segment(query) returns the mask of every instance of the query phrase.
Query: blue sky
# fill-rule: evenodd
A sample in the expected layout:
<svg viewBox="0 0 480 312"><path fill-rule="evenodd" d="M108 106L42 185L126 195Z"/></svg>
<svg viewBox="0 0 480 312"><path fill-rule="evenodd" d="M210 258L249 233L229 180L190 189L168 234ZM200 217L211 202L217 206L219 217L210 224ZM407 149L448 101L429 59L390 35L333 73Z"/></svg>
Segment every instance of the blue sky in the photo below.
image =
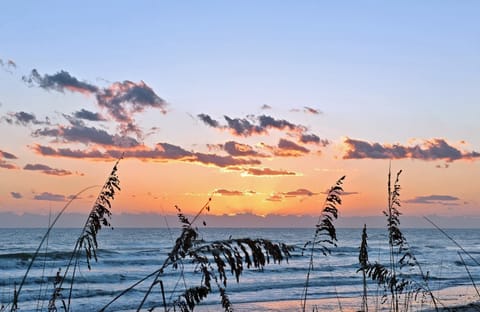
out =
<svg viewBox="0 0 480 312"><path fill-rule="evenodd" d="M377 194L384 185L388 158L371 155L346 159L345 148L361 148L345 145L346 138L383 146L421 147L429 152L395 159L394 167L404 169L410 188L406 189L405 201L430 196L434 198L457 198L455 205L469 206L461 214L472 214L480 203L473 187L479 169L475 152L480 150L479 123L480 24L478 20L479 3L472 1L351 1L337 2L315 1L101 1L86 1L75 3L60 1L14 1L2 4L0 15L0 82L0 114L4 117L0 130L11 135L1 137L0 151L16 155L15 165L22 172L13 186L3 186L0 201L0 211L7 211L37 204L33 201L18 203L27 197L29 176L22 167L34 163L65 168L85 174L66 178L74 190L58 188L65 181L55 177L45 177L45 188L34 192L66 195L84 184L96 183L96 165L106 169L111 163L73 160L64 157L52 158L31 151L35 143L57 148L72 147L69 142L31 136L40 125L13 126L4 120L16 112L25 112L62 127L67 125L66 116L82 109L103 114L105 118L101 126L90 126L97 130L102 129L112 136L118 135L118 125L95 100L96 95L42 88L22 81L35 68L44 79L64 71L79 81L103 88L127 80L137 84L142 82L167 104L164 111L152 107L132 113L132 120L143 129L141 147L151 148L160 142L169 143L191 152L213 153L212 148L231 140L259 150L286 139L292 140L292 133L270 133L264 137L244 136L240 139L224 128L212 129L197 117L201 113L225 124L224 117L254 119L262 115L300 125L310 133L329 142L328 147L305 145L310 154L304 157L272 157L262 161L262 168L275 168L300 173L293 178L233 179L224 167L208 168L178 163L178 159L142 160L141 176L147 180L159 178L146 173L153 170L179 172L178 177L192 176L211 181L229 181L217 184L209 182L198 192L206 196L207 189L252 190L260 194L272 196L298 189L324 190L340 171L352 177L350 189L359 195L347 205L351 214L362 214L353 208L363 202L368 213L374 214L381 210L382 199L362 184L367 178ZM251 204L232 196L228 201L218 200L221 212L287 213L293 211L294 203L277 208L258 199ZM167 210L179 201L191 202L180 195L195 192L170 185L162 205ZM156 193L154 189L142 191L130 185L131 192L122 209L128 212L132 196L149 207L146 211L156 211L145 194ZM74 147L89 150L102 147L84 140ZM138 162L127 160L127 180L136 179L129 176ZM434 210L419 200L418 205L430 213ZM245 206L270 205L268 209L245 208ZM24 194L21 199L10 197L11 192ZM306 114L307 108L315 110L317 114ZM452 188L451 180L462 181ZM15 171L3 169L6 176ZM447 157L453 151L457 158ZM188 183L185 187L201 187ZM11 163L4 157L0 161ZM335 172L324 175L319 172Z"/></svg>

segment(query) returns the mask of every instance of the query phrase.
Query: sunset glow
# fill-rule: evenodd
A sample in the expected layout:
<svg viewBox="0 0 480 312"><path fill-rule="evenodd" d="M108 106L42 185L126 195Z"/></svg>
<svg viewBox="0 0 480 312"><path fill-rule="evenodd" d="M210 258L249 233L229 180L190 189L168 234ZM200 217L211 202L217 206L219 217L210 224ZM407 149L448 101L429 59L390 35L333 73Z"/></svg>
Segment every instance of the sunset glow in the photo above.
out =
<svg viewBox="0 0 480 312"><path fill-rule="evenodd" d="M407 215L479 216L480 137L478 92L480 60L478 9L477 3L440 2L433 6L420 2L361 5L352 1L349 5L312 1L289 3L245 1L236 3L203 1L198 3L150 2L139 9L134 2L113 7L106 3L55 3L56 9L39 2L30 2L27 9L14 2L2 5L0 44L0 212L47 214L63 207L70 196L87 187L102 184L117 158L124 156L118 168L122 189L114 204L114 213L144 213L175 214L175 204L187 213L195 213L212 197L210 215L254 214L259 215L318 215L328 188L341 176L346 175L341 216L379 216L386 205L387 170L403 170L400 181L403 212ZM71 212L87 212L98 188L84 192L71 208Z"/></svg>

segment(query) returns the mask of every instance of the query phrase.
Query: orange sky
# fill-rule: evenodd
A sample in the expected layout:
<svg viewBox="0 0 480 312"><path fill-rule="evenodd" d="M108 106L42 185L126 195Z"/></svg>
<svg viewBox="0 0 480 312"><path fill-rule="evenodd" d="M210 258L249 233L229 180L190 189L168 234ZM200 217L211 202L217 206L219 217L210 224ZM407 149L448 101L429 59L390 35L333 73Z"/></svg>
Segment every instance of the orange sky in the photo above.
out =
<svg viewBox="0 0 480 312"><path fill-rule="evenodd" d="M341 176L346 175L341 216L380 215L386 204L387 175L390 162L393 172L402 169L401 186L402 211L408 215L477 215L480 203L476 179L480 174L480 138L478 94L478 20L471 8L442 4L435 8L416 3L405 6L395 4L351 10L324 3L275 6L276 14L270 14L272 7L265 3L256 5L253 16L251 4L245 3L232 10L222 4L214 7L163 3L153 10L142 8L133 18L128 5L112 8L101 4L95 12L61 4L56 12L37 5L21 13L26 17L22 22L5 15L0 54L0 212L47 214L60 209L71 195L86 187L103 183L117 157L124 155L119 167L122 190L114 204L115 213L175 213L175 204L188 213L195 213L212 195L211 214L317 215L322 207L325 192ZM87 211L96 193L90 190L72 205L71 211ZM152 15L155 10L171 12L160 21ZM132 18L132 24L112 16ZM99 17L86 22L81 16ZM21 9L13 5L9 9L13 12Z"/></svg>

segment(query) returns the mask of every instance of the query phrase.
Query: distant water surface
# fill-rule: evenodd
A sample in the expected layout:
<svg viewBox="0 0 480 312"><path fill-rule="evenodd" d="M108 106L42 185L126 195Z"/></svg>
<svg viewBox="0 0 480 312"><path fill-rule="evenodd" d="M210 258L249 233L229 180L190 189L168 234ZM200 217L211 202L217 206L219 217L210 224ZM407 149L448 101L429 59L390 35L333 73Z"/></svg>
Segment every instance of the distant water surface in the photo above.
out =
<svg viewBox="0 0 480 312"><path fill-rule="evenodd" d="M161 267L181 229L131 229L122 228L113 230L105 229L100 232L98 262L93 262L90 272L82 258L81 269L77 272L72 303L73 311L91 311L98 310L117 294L138 280ZM232 302L242 304L265 301L300 300L308 267L308 257L301 254L303 245L313 237L313 229L250 229L200 228L201 238L207 241L232 238L266 238L274 241L287 243L296 247L289 261L266 266L263 271L246 269L237 285L234 275L228 281L227 291ZM338 247L332 249L331 255L326 257L318 253L315 259L315 269L312 275L308 298L316 299L342 297L360 298L362 290L361 274L357 273L358 267L358 254L362 229L338 229ZM422 268L430 277L430 286L434 291L456 286L471 287L471 281L458 254L459 248L436 229L405 229L403 232ZM54 229L37 260L21 293L19 305L22 311L46 310L53 288L53 280L59 268L64 269L80 229ZM12 300L14 285L20 282L32 256L45 231L44 229L0 229L0 304L8 304ZM161 278L165 287L167 301L171 302L186 285L200 285L199 275L187 260L184 264L185 275L181 276L181 270L168 270ZM385 229L368 229L369 258L371 262L378 261L387 265L388 257L388 238ZM476 259L480 257L480 231L471 229L448 229L448 233ZM149 285L145 283L111 306L110 311L125 311L135 309ZM474 280L480 281L480 270L472 259L462 255ZM145 307L162 306L159 288L146 303ZM204 303L213 305L219 302L219 294L210 294ZM370 294L382 293L375 284L369 283ZM413 271L412 276L418 279L418 271ZM39 302L38 298L46 299Z"/></svg>

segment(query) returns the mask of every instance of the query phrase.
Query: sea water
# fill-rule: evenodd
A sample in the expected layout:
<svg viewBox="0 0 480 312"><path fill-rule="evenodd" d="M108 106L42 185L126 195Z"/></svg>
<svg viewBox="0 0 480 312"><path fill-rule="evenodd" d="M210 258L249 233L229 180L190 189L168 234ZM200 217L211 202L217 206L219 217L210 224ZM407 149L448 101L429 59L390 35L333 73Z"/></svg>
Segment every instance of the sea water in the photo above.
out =
<svg viewBox="0 0 480 312"><path fill-rule="evenodd" d="M181 229L149 228L119 228L114 230L104 229L99 233L98 261L92 261L90 271L82 255L76 273L71 302L72 311L92 311L99 310L123 290L160 268L164 263ZM295 246L290 259L279 264L270 263L262 269L245 269L238 282L228 271L227 293L232 303L243 307L263 301L276 302L300 300L305 284L309 263L309 256L302 250L305 243L313 238L314 230L298 228L287 229L249 228L242 229L212 228L199 228L200 238L206 242L231 238L263 238ZM480 282L480 269L475 261L480 255L480 231L472 229L448 229L448 233L473 259L469 258L457 245L436 229L404 229L403 233L424 274L429 276L429 286L434 292L456 286L472 287L472 280ZM361 241L362 229L337 229L338 247L331 246L331 255L325 256L317 250L314 257L314 269L311 273L308 294L308 299L345 298L357 298L360 306L362 290L362 275L359 271L358 254ZM53 293L55 276L60 268L62 274L71 255L71 251L79 234L80 229L54 229L42 247L21 291L18 304L20 311L48 310L48 302ZM20 283L46 229L0 229L0 305L11 307L14 290ZM160 276L167 304L171 304L186 287L201 285L201 275L187 257L177 270L168 269ZM378 262L388 266L389 252L388 235L385 229L368 229L368 249L370 262ZM150 286L152 279L147 279L111 305L107 311L124 311L135 310ZM145 309L153 307L163 308L162 292L158 283L144 305ZM213 292L202 303L215 307L210 311L221 310L219 292ZM69 283L65 282L56 304L61 312L61 299L69 297ZM370 294L383 295L383 290L370 281L368 285ZM415 269L408 273L411 278L420 280L420 272Z"/></svg>

